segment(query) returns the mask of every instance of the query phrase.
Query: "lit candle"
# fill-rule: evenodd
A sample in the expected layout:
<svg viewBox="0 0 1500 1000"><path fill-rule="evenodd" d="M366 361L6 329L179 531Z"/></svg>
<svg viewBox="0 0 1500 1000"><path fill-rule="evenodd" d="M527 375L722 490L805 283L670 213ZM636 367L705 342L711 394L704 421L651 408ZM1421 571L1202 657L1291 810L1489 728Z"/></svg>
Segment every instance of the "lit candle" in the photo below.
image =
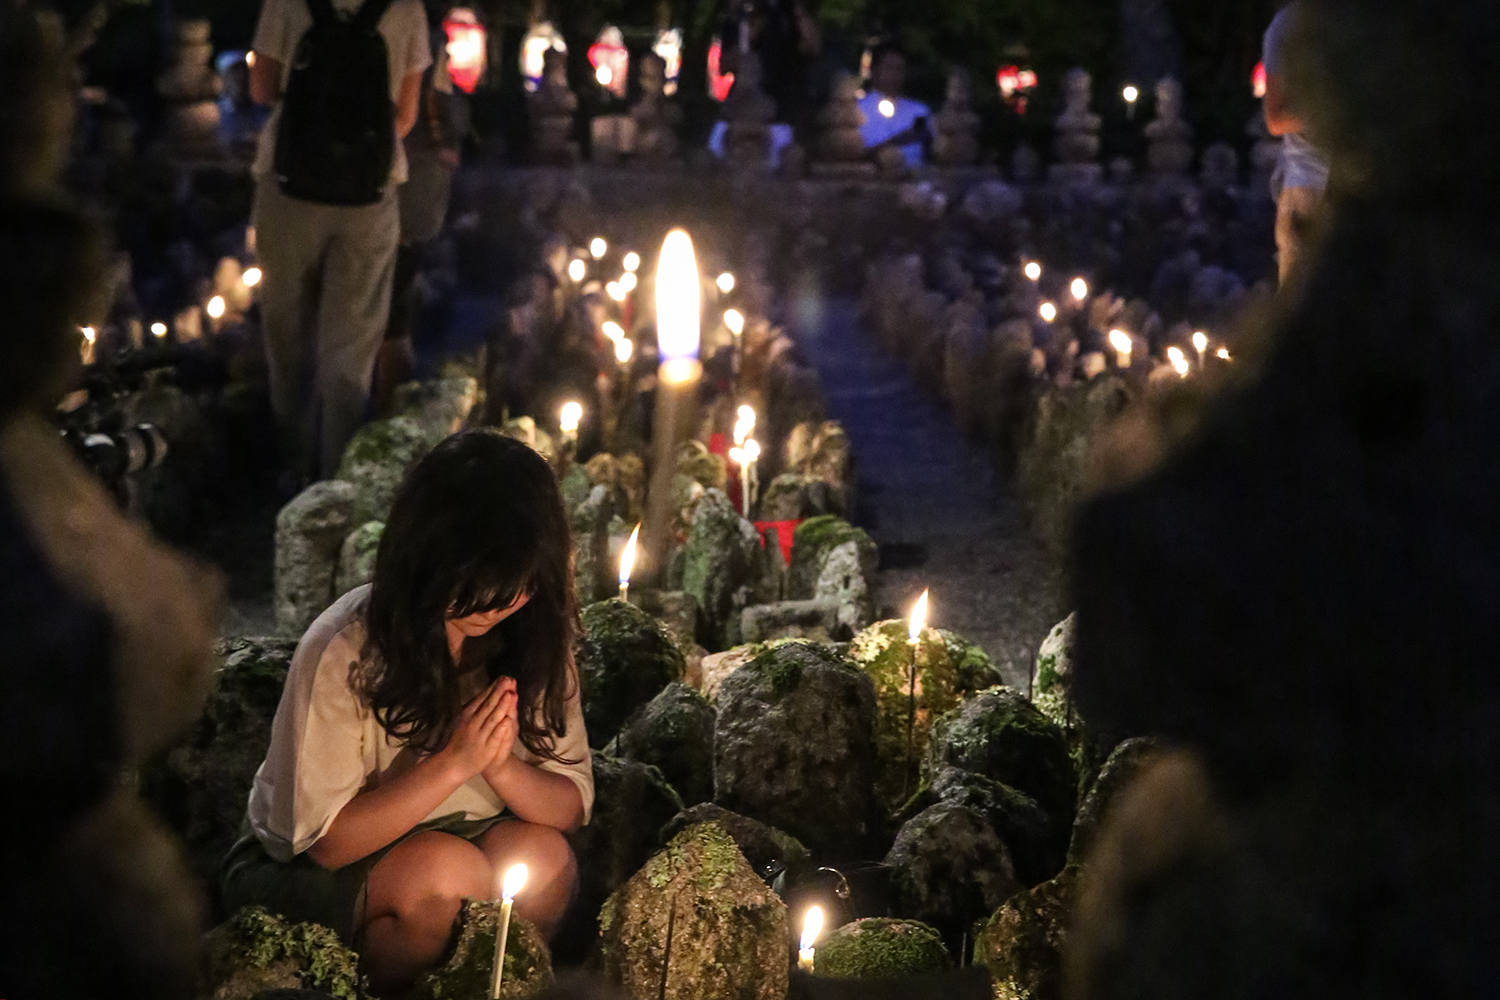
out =
<svg viewBox="0 0 1500 1000"><path fill-rule="evenodd" d="M1057 308L1051 301L1044 301L1040 306L1038 311L1041 319L1048 324L1053 323L1057 317Z"/></svg>
<svg viewBox="0 0 1500 1000"><path fill-rule="evenodd" d="M1073 279L1070 285L1070 291L1072 296L1077 302L1081 303L1086 300L1089 294L1089 286L1085 279L1081 277Z"/></svg>
<svg viewBox="0 0 1500 1000"><path fill-rule="evenodd" d="M153 336L159 340L164 339L168 333L168 328L165 323L159 321L151 324L150 330Z"/></svg>
<svg viewBox="0 0 1500 1000"><path fill-rule="evenodd" d="M638 284L638 280L637 276L633 271L626 270L617 281L618 286L627 294L635 290Z"/></svg>
<svg viewBox="0 0 1500 1000"><path fill-rule="evenodd" d="M619 596L621 601L627 601L630 581L636 558L640 527L639 523L632 532L621 554L619 568Z"/></svg>
<svg viewBox="0 0 1500 1000"><path fill-rule="evenodd" d="M622 260L622 264L623 268L626 272L633 273L637 271L641 262L640 254L632 251L627 253Z"/></svg>
<svg viewBox="0 0 1500 1000"><path fill-rule="evenodd" d="M491 1000L499 1000L503 974L503 961L514 897L522 890L527 879L527 867L523 864L518 864L508 869L504 876L502 886L502 901L499 927L497 931L490 994Z"/></svg>
<svg viewBox="0 0 1500 1000"><path fill-rule="evenodd" d="M562 433L564 443L576 443L578 429L583 413L582 405L575 401L568 401L561 407L559 427Z"/></svg>
<svg viewBox="0 0 1500 1000"><path fill-rule="evenodd" d="M1192 343L1198 357L1198 366L1201 370L1204 364L1204 357L1208 344L1208 337L1203 331L1197 331L1192 336Z"/></svg>
<svg viewBox="0 0 1500 1000"><path fill-rule="evenodd" d="M823 927L824 915L820 906L812 906L806 913L800 941L798 964L800 970L811 973L814 969L815 951L814 945Z"/></svg>
<svg viewBox="0 0 1500 1000"><path fill-rule="evenodd" d="M736 446L742 445L754 430L756 426L757 418L754 409L747 404L742 404L737 411L737 418L733 433L733 439Z"/></svg>
<svg viewBox="0 0 1500 1000"><path fill-rule="evenodd" d="M701 295L693 246L688 234L679 228L669 233L664 242L659 260L656 283L657 328L662 379L669 384L679 385L697 380L701 372L698 356L700 337Z"/></svg>
<svg viewBox="0 0 1500 1000"><path fill-rule="evenodd" d="M1184 351L1175 345L1168 348L1168 358L1171 365L1180 377L1186 377L1191 370Z"/></svg>
<svg viewBox="0 0 1500 1000"><path fill-rule="evenodd" d="M888 119L893 118L896 112L895 104L890 99L882 99L878 104L878 110L881 115Z"/></svg>
<svg viewBox="0 0 1500 1000"><path fill-rule="evenodd" d="M617 302L624 302L627 293L617 281L612 281L606 284L606 294L613 300Z"/></svg>
<svg viewBox="0 0 1500 1000"><path fill-rule="evenodd" d="M610 340L616 343L624 337L624 330L618 323L612 320L605 320L601 326L601 332Z"/></svg>
<svg viewBox="0 0 1500 1000"><path fill-rule="evenodd" d="M1038 282L1042 274L1042 267L1037 261L1031 261L1026 264L1024 268L1025 277L1033 282Z"/></svg>
<svg viewBox="0 0 1500 1000"><path fill-rule="evenodd" d="M207 304L205 310L211 322L211 328L216 329L219 321L223 318L227 310L226 301L222 296L214 295Z"/></svg>
<svg viewBox="0 0 1500 1000"><path fill-rule="evenodd" d="M1226 361L1231 361L1231 355L1227 348L1221 346L1216 353L1216 356L1220 359Z"/></svg>
<svg viewBox="0 0 1500 1000"><path fill-rule="evenodd" d="M736 285L736 280L734 275L729 272L723 272L718 277L716 283L721 293L726 295L732 292Z"/></svg>
<svg viewBox="0 0 1500 1000"><path fill-rule="evenodd" d="M1126 85L1123 89L1122 96L1127 105L1127 116L1129 120L1134 120L1136 103L1139 98L1139 89L1133 85Z"/></svg>
<svg viewBox="0 0 1500 1000"><path fill-rule="evenodd" d="M904 781L903 798L909 789L911 766L915 764L914 730L919 647L921 634L926 625L930 590L925 589L914 605L909 621L908 633L911 650L909 669L908 764Z"/></svg>
<svg viewBox="0 0 1500 1000"><path fill-rule="evenodd" d="M607 242L601 237L594 237L589 244L589 251L591 256L596 260L600 259L607 253Z"/></svg>
<svg viewBox="0 0 1500 1000"><path fill-rule="evenodd" d="M251 266L243 274L241 280L246 287L253 288L257 286L261 281L263 277L263 271L258 267Z"/></svg>
<svg viewBox="0 0 1500 1000"><path fill-rule="evenodd" d="M575 283L582 283L586 277L587 271L587 266L584 260L580 258L576 258L570 262L568 269L568 276Z"/></svg>
<svg viewBox="0 0 1500 1000"><path fill-rule="evenodd" d="M1131 364L1131 357L1133 346L1130 336L1122 330L1116 329L1110 331L1108 336L1110 344L1116 353L1117 366L1122 369L1128 369Z"/></svg>
<svg viewBox="0 0 1500 1000"><path fill-rule="evenodd" d="M92 365L95 360L95 353L97 333L92 326L83 326L80 331L82 336L81 353L81 360L84 365Z"/></svg>
<svg viewBox="0 0 1500 1000"><path fill-rule="evenodd" d="M753 467L761 452L758 442L753 439L745 439L742 446L729 449L729 458L740 466L741 474L742 513L748 520L754 499L752 489Z"/></svg>
<svg viewBox="0 0 1500 1000"><path fill-rule="evenodd" d="M623 366L629 363L633 353L633 343L628 339L622 337L614 341L615 351L615 355L618 363Z"/></svg>

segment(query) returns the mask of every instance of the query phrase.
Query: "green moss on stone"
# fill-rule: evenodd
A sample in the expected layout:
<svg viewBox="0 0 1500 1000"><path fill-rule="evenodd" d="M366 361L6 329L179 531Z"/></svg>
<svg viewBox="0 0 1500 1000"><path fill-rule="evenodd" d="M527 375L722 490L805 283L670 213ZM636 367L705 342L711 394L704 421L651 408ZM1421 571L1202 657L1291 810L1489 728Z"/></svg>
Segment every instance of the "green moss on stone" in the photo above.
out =
<svg viewBox="0 0 1500 1000"><path fill-rule="evenodd" d="M357 491L353 523L358 524L386 519L398 488L410 471L431 448L433 443L430 436L414 418L403 416L370 422L359 429L346 447L336 478L353 484Z"/></svg>
<svg viewBox="0 0 1500 1000"><path fill-rule="evenodd" d="M610 740L637 707L649 701L669 683L682 679L686 664L681 651L661 622L633 605L615 598L587 606L582 613L582 629L576 653L582 685L583 708L592 746L601 746Z"/></svg>
<svg viewBox="0 0 1500 1000"><path fill-rule="evenodd" d="M442 967L419 978L406 1000L481 1000L488 997L493 973L494 956L501 906L497 901L465 899L458 918L459 930L453 950ZM505 948L501 994L502 1000L528 997L546 988L554 981L551 957L544 939L533 924L513 914L509 925Z"/></svg>
<svg viewBox="0 0 1500 1000"><path fill-rule="evenodd" d="M828 553L847 542L855 542L862 554L861 562L873 566L877 559L877 546L865 531L834 515L821 515L803 521L797 528L793 537L792 561L788 581L788 599L805 600L814 598L819 574Z"/></svg>
<svg viewBox="0 0 1500 1000"><path fill-rule="evenodd" d="M358 956L341 942L333 930L314 923L291 924L257 905L242 909L210 935L210 975L216 994L237 995L232 980L249 971L251 981L256 978L255 971L268 971L280 964L282 972L295 977L302 988L316 989L346 1000L356 1000L366 991L358 972Z"/></svg>
<svg viewBox="0 0 1500 1000"><path fill-rule="evenodd" d="M830 933L817 944L814 961L815 975L839 978L881 979L914 976L941 971L951 967L952 963L939 934L934 928L916 921L881 918L864 918L845 925Z"/></svg>
<svg viewBox="0 0 1500 1000"><path fill-rule="evenodd" d="M1013 897L1001 906L982 927L974 942L973 963L989 968L998 996L1024 996L1044 1000L1061 1000L1063 954L1072 922L1074 902L1078 896L1080 869L1071 866L1054 879Z"/></svg>

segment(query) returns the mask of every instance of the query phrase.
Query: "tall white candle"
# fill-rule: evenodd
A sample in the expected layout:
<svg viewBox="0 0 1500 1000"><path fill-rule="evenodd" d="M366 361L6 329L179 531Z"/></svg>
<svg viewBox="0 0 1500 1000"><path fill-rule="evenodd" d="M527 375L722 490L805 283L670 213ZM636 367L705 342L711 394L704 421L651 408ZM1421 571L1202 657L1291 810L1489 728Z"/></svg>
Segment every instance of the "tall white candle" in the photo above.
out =
<svg viewBox="0 0 1500 1000"><path fill-rule="evenodd" d="M514 896L518 894L524 886L527 878L527 867L523 864L516 864L505 873L502 885L502 901L500 921L497 931L490 995L491 1000L499 1000L503 975L503 962Z"/></svg>

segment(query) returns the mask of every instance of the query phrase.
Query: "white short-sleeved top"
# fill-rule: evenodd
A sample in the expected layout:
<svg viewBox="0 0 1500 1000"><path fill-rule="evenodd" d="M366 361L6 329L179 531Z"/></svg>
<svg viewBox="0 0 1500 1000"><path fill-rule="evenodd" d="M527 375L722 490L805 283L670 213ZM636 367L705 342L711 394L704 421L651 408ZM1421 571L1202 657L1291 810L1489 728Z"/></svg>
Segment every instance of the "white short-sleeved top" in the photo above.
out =
<svg viewBox="0 0 1500 1000"><path fill-rule="evenodd" d="M1299 133L1292 133L1283 137L1281 154L1273 191L1288 188L1309 188L1320 191L1328 187L1329 165L1321 151ZM1287 37L1294 15L1294 4L1283 8L1272 21L1263 38L1263 62L1267 74L1281 76L1285 71Z"/></svg>
<svg viewBox="0 0 1500 1000"><path fill-rule="evenodd" d="M356 794L408 770L417 760L416 754L386 733L363 698L350 686L351 671L366 653L365 613L370 589L368 584L345 595L314 622L297 646L273 723L270 748L256 774L248 802L248 820L271 857L284 862L301 853L324 836L338 813ZM579 790L587 823L593 805L594 789L590 754L576 679L566 706L566 728L555 749L567 763L537 758L517 740L512 753L525 762L569 778ZM506 806L481 775L462 785L429 814L424 821L461 813L466 820L497 816Z"/></svg>
<svg viewBox="0 0 1500 1000"><path fill-rule="evenodd" d="M392 103L398 100L403 82L410 74L423 72L433 62L425 11L421 0L393 0L377 25L387 44ZM296 49L306 31L312 26L312 16L305 0L264 0L252 45L255 52L276 59L283 68L282 88L284 89ZM252 172L257 179L274 176L275 144L281 107L278 101L261 132ZM402 143L397 141L390 183L403 184L407 177L407 163ZM361 7L361 0L331 0L335 11L344 16L350 16Z"/></svg>

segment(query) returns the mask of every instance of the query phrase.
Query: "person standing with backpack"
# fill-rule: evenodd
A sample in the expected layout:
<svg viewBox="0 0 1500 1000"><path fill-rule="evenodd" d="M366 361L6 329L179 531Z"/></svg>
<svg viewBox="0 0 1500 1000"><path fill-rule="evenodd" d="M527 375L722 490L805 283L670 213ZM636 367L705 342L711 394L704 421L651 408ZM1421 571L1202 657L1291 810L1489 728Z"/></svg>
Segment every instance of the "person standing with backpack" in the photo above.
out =
<svg viewBox="0 0 1500 1000"><path fill-rule="evenodd" d="M421 0L265 0L253 41L252 98L274 108L262 134L252 171L258 184L252 217L263 280L261 306L272 406L294 475L332 477L347 443L365 416L374 364L386 329L400 225L396 188L407 178L407 163L401 141L417 121L422 75L431 62L426 17Z"/></svg>

